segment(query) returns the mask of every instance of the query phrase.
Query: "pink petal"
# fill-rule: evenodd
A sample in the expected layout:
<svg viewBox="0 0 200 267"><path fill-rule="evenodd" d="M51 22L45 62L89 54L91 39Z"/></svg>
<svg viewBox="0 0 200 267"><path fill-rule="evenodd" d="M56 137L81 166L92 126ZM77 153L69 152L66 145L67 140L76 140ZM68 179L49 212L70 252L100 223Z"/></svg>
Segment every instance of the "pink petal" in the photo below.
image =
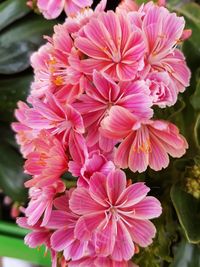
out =
<svg viewBox="0 0 200 267"><path fill-rule="evenodd" d="M112 259L116 260L117 261L130 260L134 253L134 244L130 235L127 229L123 223L124 222L118 221L117 226L117 233L114 250L113 251L111 255Z"/></svg>
<svg viewBox="0 0 200 267"><path fill-rule="evenodd" d="M123 203L123 208L128 207L129 207L133 206L138 203L143 199L145 198L147 194L150 190L144 183L140 182L136 183L135 183L127 187L122 193L117 201L117 205L121 205L119 204Z"/></svg>
<svg viewBox="0 0 200 267"><path fill-rule="evenodd" d="M131 225L131 227L129 229L129 231L132 237L133 241L137 244L142 247L145 247L151 244L152 242L152 238L154 238L156 233L156 229L154 225L150 221L146 220L140 220L134 219L129 221L129 222Z"/></svg>
<svg viewBox="0 0 200 267"><path fill-rule="evenodd" d="M106 257L112 253L115 243L115 241L117 233L117 228L116 221L113 219L112 219L107 222L106 226L102 226L105 225L105 222L102 222L102 225L99 230L95 235L95 247L96 253L104 257Z"/></svg>
<svg viewBox="0 0 200 267"><path fill-rule="evenodd" d="M80 187L73 191L70 199L69 202L70 209L75 213L80 214L78 215L83 215L87 214L94 213L103 209L103 207L98 203L93 200L90 195L88 190L84 188L80 188Z"/></svg>
<svg viewBox="0 0 200 267"><path fill-rule="evenodd" d="M90 179L89 190L89 192L93 200L101 205L101 209L103 209L103 207L107 207L107 203L106 201L108 198L106 190L106 180L107 180L105 175L99 172L95 172Z"/></svg>
<svg viewBox="0 0 200 267"><path fill-rule="evenodd" d="M152 219L160 216L162 209L160 203L157 199L153 197L148 196L135 205L134 206L134 213L133 217L137 219Z"/></svg>
<svg viewBox="0 0 200 267"><path fill-rule="evenodd" d="M74 229L72 228L68 228L70 229L64 229L58 230L53 233L51 237L51 245L54 250L58 251L62 251L64 249L72 243L74 239Z"/></svg>
<svg viewBox="0 0 200 267"><path fill-rule="evenodd" d="M125 137L130 133L136 121L136 119L129 111L124 108L117 106L113 106L110 110L109 115L102 121L101 126L101 133L107 137L109 138L113 138L117 139ZM119 130L120 128L120 132Z"/></svg>
<svg viewBox="0 0 200 267"><path fill-rule="evenodd" d="M103 212L98 212L86 215L85 215L79 218L75 228L75 235L79 240L86 241L90 239L92 235L96 230L103 220L104 220L105 216Z"/></svg>
<svg viewBox="0 0 200 267"><path fill-rule="evenodd" d="M110 203L115 204L116 201L123 191L125 190L127 181L126 180L126 176L124 172L120 170L118 170L110 172L107 178L107 185L106 183L107 192L109 200Z"/></svg>

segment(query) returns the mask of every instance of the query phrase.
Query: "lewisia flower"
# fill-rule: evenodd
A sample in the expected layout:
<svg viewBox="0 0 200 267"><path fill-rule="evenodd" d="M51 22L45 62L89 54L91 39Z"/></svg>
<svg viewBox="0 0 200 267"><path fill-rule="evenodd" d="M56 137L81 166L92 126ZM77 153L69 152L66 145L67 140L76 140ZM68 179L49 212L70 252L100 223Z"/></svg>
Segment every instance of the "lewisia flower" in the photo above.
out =
<svg viewBox="0 0 200 267"><path fill-rule="evenodd" d="M109 114L102 122L102 127L101 131L106 137L117 139L123 139L116 152L115 159L116 165L122 168L126 168L128 167L134 172L138 171L142 172L146 170L148 166L157 171L167 167L169 163L169 158L168 154L174 157L181 157L185 152L188 147L188 145L184 137L180 135L177 127L172 123L159 120L154 120L138 121L137 118L126 109L121 107L112 107ZM120 126L120 131L118 130Z"/></svg>
<svg viewBox="0 0 200 267"><path fill-rule="evenodd" d="M77 220L80 219L78 215L73 213L69 208L69 199L72 191L66 191L64 195L55 199L54 202L54 207L58 210L53 210L47 226L51 229L55 229L55 231L51 237L51 247L56 251L63 251L64 256L67 261L71 259L73 260L77 260L83 257L86 253L88 245L88 242L78 240L74 234L74 229L76 225Z"/></svg>
<svg viewBox="0 0 200 267"><path fill-rule="evenodd" d="M103 12L97 16L99 18L92 18L90 22L85 25L75 41L75 46L89 58L82 60L83 72L91 75L94 69L104 71L111 76L114 80L119 81L133 80L137 73L137 71L143 69L143 63L145 48L144 42L142 36L141 31L136 31L132 29L131 23L127 17L122 15L118 15L111 11L106 12L108 13Z"/></svg>
<svg viewBox="0 0 200 267"><path fill-rule="evenodd" d="M115 165L114 165L113 161L107 159L105 155L101 154L99 150L93 150L92 152L88 153L84 163L77 162L73 161L69 162L69 170L75 177L79 177L79 178L77 182L78 186L83 186L88 187L88 184L91 177L95 172L101 172L105 174L106 175L111 171L115 169Z"/></svg>
<svg viewBox="0 0 200 267"><path fill-rule="evenodd" d="M101 122L104 117L108 115L111 107L116 105L128 108L131 112L141 118L150 118L153 113L151 108L152 104L151 97L149 96L150 92L147 85L143 81L127 82L123 82L118 84L113 81L111 77L104 73L93 71L93 86L89 85L86 89L86 94L81 95L79 98L79 102L75 103L73 107L77 108L83 117L84 123L88 131L88 135L87 138L88 142L88 146L92 146L98 142L99 142L101 148L107 151L111 150L115 144L112 139L109 140L104 138L100 135L98 130Z"/></svg>
<svg viewBox="0 0 200 267"><path fill-rule="evenodd" d="M33 140L37 137L40 131L41 130L35 129L31 128L33 127L29 127L23 123L26 117L26 113L28 109L29 111L29 106L25 103L21 101L20 101L17 103L18 109L15 110L15 117L17 118L18 122L16 122L12 123L12 129L17 133L16 136L17 143L20 145L20 151L22 154L24 158L26 158L28 154L34 151L35 147Z"/></svg>
<svg viewBox="0 0 200 267"><path fill-rule="evenodd" d="M86 241L92 240L97 255L104 257L111 256L112 259L118 261L128 260L134 255L134 243L144 247L148 246L152 241L152 239L155 235L156 230L154 225L148 220L157 217L161 214L161 207L159 201L153 197L148 197L146 196L150 189L142 183L133 184L126 188L126 175L120 170L110 172L106 177L104 174L97 172L90 178L89 188L79 187L72 192L72 195L69 201L69 206L72 211L80 216L75 227L75 235L79 240Z"/></svg>
<svg viewBox="0 0 200 267"><path fill-rule="evenodd" d="M61 142L55 137L51 135L46 131L42 130L36 139L32 140L35 146L34 152L31 152L27 157L24 168L25 168L25 172L29 174L35 177L24 184L27 186L40 186L48 185L52 184L59 179L62 174L68 169L68 159L63 146Z"/></svg>
<svg viewBox="0 0 200 267"><path fill-rule="evenodd" d="M38 0L37 4L39 9L43 14L46 19L53 19L59 16L63 10L64 8L65 13L70 16L74 16L77 12L86 7L87 7L91 6L93 1L91 0L58 0L54 1L50 0Z"/></svg>
<svg viewBox="0 0 200 267"><path fill-rule="evenodd" d="M160 72L164 71L168 73L172 82L177 93L184 91L185 87L189 86L190 72L187 66L186 67L185 59L181 51L176 48L178 44L182 41L182 37L184 33L185 22L183 17L179 17L174 13L170 13L166 8L157 6L153 2L149 2L140 9L141 13L145 12L141 24L140 23L144 36L147 49L146 58L146 64L145 69L147 68L151 71L155 71Z"/></svg>
<svg viewBox="0 0 200 267"><path fill-rule="evenodd" d="M70 261L68 264L69 267L78 267L76 266L83 267L89 266L92 267L128 267L137 267L139 266L135 264L131 261L124 261L118 262L120 261L115 261L107 257L85 257L79 260L74 261Z"/></svg>
<svg viewBox="0 0 200 267"><path fill-rule="evenodd" d="M50 218L53 206L53 201L57 193L62 193L65 189L64 183L60 181L58 181L52 185L46 186L41 188L37 187L32 187L29 191L29 196L31 199L29 203L27 208L25 210L25 216L26 214L28 224L32 226L36 224L43 215L41 226L45 226Z"/></svg>

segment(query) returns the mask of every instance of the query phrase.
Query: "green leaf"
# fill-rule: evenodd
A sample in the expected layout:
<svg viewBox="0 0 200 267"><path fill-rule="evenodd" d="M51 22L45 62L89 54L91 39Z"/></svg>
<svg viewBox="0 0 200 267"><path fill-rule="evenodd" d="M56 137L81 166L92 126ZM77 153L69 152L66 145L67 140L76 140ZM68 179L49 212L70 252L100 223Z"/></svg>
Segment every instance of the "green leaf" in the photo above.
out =
<svg viewBox="0 0 200 267"><path fill-rule="evenodd" d="M0 120L3 121L11 121L14 119L13 116L14 109L16 108L16 103L20 100L25 100L28 94L30 86L30 83L32 79L32 75L28 74L15 78L5 79L1 79L0 82L0 113L1 115Z"/></svg>
<svg viewBox="0 0 200 267"><path fill-rule="evenodd" d="M13 22L29 13L31 11L26 4L27 0L8 0L0 4L0 31L4 28L9 25Z"/></svg>
<svg viewBox="0 0 200 267"><path fill-rule="evenodd" d="M191 96L190 101L192 105L195 110L200 110L200 78L197 82L195 93Z"/></svg>
<svg viewBox="0 0 200 267"><path fill-rule="evenodd" d="M196 144L199 150L200 148L200 114L199 114L196 121L194 129L194 136Z"/></svg>
<svg viewBox="0 0 200 267"><path fill-rule="evenodd" d="M44 42L43 35L51 34L53 26L55 22L45 20L37 15L31 15L27 16L9 27L0 35L0 74L9 74L21 72L30 66L29 60L30 54L37 50L40 45Z"/></svg>
<svg viewBox="0 0 200 267"><path fill-rule="evenodd" d="M23 161L20 155L10 146L5 143L1 143L0 146L0 152L1 150L0 157L0 186L5 194L9 196L15 201L22 202L26 200L26 191L24 187L24 183L27 178L28 178L23 172Z"/></svg>
<svg viewBox="0 0 200 267"><path fill-rule="evenodd" d="M198 243L200 240L200 229L199 225L200 217L200 201L196 199L191 195L182 190L179 185L174 185L176 186L173 186L170 193L171 197L171 199L175 208L179 221L183 229L188 241L191 243Z"/></svg>
<svg viewBox="0 0 200 267"><path fill-rule="evenodd" d="M200 267L200 248L196 245L190 244L183 240L180 244L178 248L176 250L174 254L175 254L175 257L173 263L169 266L172 267Z"/></svg>
<svg viewBox="0 0 200 267"><path fill-rule="evenodd" d="M193 45L195 49L198 53L200 56L200 37L199 39L200 33L200 5L196 4L198 3L190 2L191 3L181 4L173 9L181 15L183 15L186 21L186 27L192 29L192 35L189 40Z"/></svg>

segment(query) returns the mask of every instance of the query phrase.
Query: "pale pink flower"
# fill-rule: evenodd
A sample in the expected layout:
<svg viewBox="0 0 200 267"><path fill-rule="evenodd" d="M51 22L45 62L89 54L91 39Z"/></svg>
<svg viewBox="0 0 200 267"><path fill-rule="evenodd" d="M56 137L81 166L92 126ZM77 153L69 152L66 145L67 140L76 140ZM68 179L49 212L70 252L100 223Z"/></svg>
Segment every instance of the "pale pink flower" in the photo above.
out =
<svg viewBox="0 0 200 267"><path fill-rule="evenodd" d="M24 121L26 117L26 112L29 108L29 106L25 103L21 101L20 101L17 103L18 109L15 110L15 116L18 121L11 124L13 130L17 133L16 136L16 140L17 142L20 146L20 151L22 154L24 158L26 158L28 154L34 151L35 147L33 140L37 137L40 131L41 130L32 129L32 127L29 127L24 124Z"/></svg>
<svg viewBox="0 0 200 267"><path fill-rule="evenodd" d="M41 100L34 97L29 97L29 101L33 107L26 110L25 118L24 120L24 124L29 127L40 130L45 129L50 131L52 135L56 135L57 137L61 137L63 141L68 143L70 138L70 134L74 131L78 134L84 134L84 127L81 115L70 105L63 105L58 101L54 95L48 94L46 97L46 101L44 102Z"/></svg>
<svg viewBox="0 0 200 267"><path fill-rule="evenodd" d="M31 199L29 203L27 208L25 210L25 214L27 218L27 221L29 225L35 225L41 218L41 226L45 226L48 222L51 215L52 210L53 206L53 201L56 196L57 193L61 193L65 190L65 186L63 182L59 181L53 185L42 187L41 188L33 187L29 190L29 195Z"/></svg>
<svg viewBox="0 0 200 267"><path fill-rule="evenodd" d="M156 230L154 225L148 220L157 217L161 214L161 207L159 201L153 197L148 197L146 196L150 189L143 184L145 183L136 183L126 188L127 183L125 174L120 170L110 172L106 177L104 174L97 172L90 178L89 188L79 187L72 192L72 195L69 201L69 206L72 211L80 216L75 228L75 236L82 241L92 240L97 254L101 257L106 257L111 256L112 259L118 261L128 260L134 255L134 243L138 244L143 247L147 246L152 242L152 238L155 236Z"/></svg>
<svg viewBox="0 0 200 267"><path fill-rule="evenodd" d="M139 7L137 3L133 0L122 0L116 9L116 13L127 12L137 11Z"/></svg>
<svg viewBox="0 0 200 267"><path fill-rule="evenodd" d="M88 184L91 177L95 172L100 172L106 175L111 171L115 169L115 165L114 164L111 160L107 160L105 156L101 154L99 150L97 150L89 153L85 160L85 162L83 163L72 161L69 162L69 170L74 176L79 177L77 184L79 186L83 186L88 187Z"/></svg>
<svg viewBox="0 0 200 267"><path fill-rule="evenodd" d="M33 140L34 145L35 147L34 151L27 155L27 159L24 166L25 172L35 177L24 184L29 187L31 186L35 186L39 187L48 185L52 184L60 179L60 177L63 173L67 171L68 167L68 158L66 154L65 150L62 144L56 137L52 136L46 131L43 129L36 139Z"/></svg>
<svg viewBox="0 0 200 267"><path fill-rule="evenodd" d="M81 93L81 87L84 88L84 84L81 84L82 77L82 73L79 68L80 62L79 56L77 51L73 49L73 43L72 39L69 34L67 28L65 24L54 26L54 34L52 38L46 37L48 39L48 43L44 45L36 52L31 56L31 64L34 70L34 81L31 86L31 94L35 97L43 98L48 92L54 93L57 98L61 100L65 103L69 103L73 102L76 97ZM62 98L64 94L65 98Z"/></svg>
<svg viewBox="0 0 200 267"><path fill-rule="evenodd" d="M107 2L107 0L101 0L94 10L90 8L86 8L76 13L76 16L71 17L67 17L65 21L65 24L70 34L73 34L73 37L75 37L78 31L85 25L89 22L92 17L96 17L100 14L99 13L105 10Z"/></svg>
<svg viewBox="0 0 200 267"><path fill-rule="evenodd" d="M107 151L111 150L115 144L112 139L109 140L104 138L100 135L98 130L101 122L104 117L108 115L111 107L116 105L121 106L128 108L131 112L139 117L144 118L149 118L154 114L151 108L152 104L152 100L150 96L149 97L150 92L147 85L143 81L129 82L125 82L118 84L113 81L110 76L100 72L94 71L93 76L93 85L89 85L86 89L86 94L81 95L79 98L79 102L75 103L74 107L78 109L83 116L85 126L88 131L87 141L88 146L92 146L98 142L99 142L101 148Z"/></svg>
<svg viewBox="0 0 200 267"><path fill-rule="evenodd" d="M179 132L178 128L173 124L167 121L155 120L138 121L136 117L127 110L121 107L112 107L108 116L102 122L102 134L110 138L119 139L123 139L116 152L115 157L115 163L122 168L126 168L128 167L134 172L142 172L146 170L148 166L157 171L167 167L169 163L169 154L173 157L182 157L188 147L188 145L185 139Z"/></svg>
<svg viewBox="0 0 200 267"><path fill-rule="evenodd" d="M151 2L143 6L144 7L140 10L144 15L142 24L142 28L147 49L146 68L149 68L150 64L150 70L157 71L166 71L169 75L172 81L177 89L177 93L184 91L185 87L189 86L190 72L185 62L185 58L180 50L176 49L176 47L179 43L183 35L184 31L185 21L183 17L179 17L174 13L170 13L166 8L157 6Z"/></svg>
<svg viewBox="0 0 200 267"><path fill-rule="evenodd" d="M139 266L135 264L131 261L115 261L110 258L106 257L85 257L81 259L76 261L70 261L68 264L69 267L87 267L85 266L94 267L139 267Z"/></svg>
<svg viewBox="0 0 200 267"><path fill-rule="evenodd" d="M115 80L133 80L136 75L137 71L143 69L143 60L145 48L141 32L133 30L130 22L126 16L118 15L111 11L106 12L108 13L103 12L96 18L92 18L83 28L79 36L75 40L75 46L89 58L82 61L83 72L91 75L94 69L104 71L110 75Z"/></svg>
<svg viewBox="0 0 200 267"><path fill-rule="evenodd" d="M93 1L91 0L38 0L38 2L37 4L39 9L43 14L46 19L53 19L59 16L63 10L63 8L65 12L68 16L72 16L76 15L77 12L86 7L87 7L91 6Z"/></svg>
<svg viewBox="0 0 200 267"><path fill-rule="evenodd" d="M77 260L85 256L87 251L88 242L81 241L75 238L74 234L74 230L76 223L79 218L79 216L73 213L69 208L69 200L72 190L64 192L66 194L59 197L54 200L54 207L57 209L52 211L50 219L47 226L51 229L54 229L54 232L51 237L51 247L56 251L63 251L64 256L67 261L71 259Z"/></svg>
<svg viewBox="0 0 200 267"><path fill-rule="evenodd" d="M52 267L57 267L57 256L55 251L51 248L50 243L51 232L48 228L41 226L41 221L38 221L34 226L30 226L27 221L27 218L25 217L20 217L16 221L19 226L25 228L29 230L31 230L31 232L26 235L24 240L26 245L27 245L31 248L41 247L39 246L44 245L46 246L46 250L49 249L51 253Z"/></svg>
<svg viewBox="0 0 200 267"><path fill-rule="evenodd" d="M33 231L29 233L28 233L25 238L25 244L32 248L36 248L37 247L45 244L48 247L50 247L50 238L51 234L49 230L49 229L46 228L41 226L41 221L39 221L33 226L29 225L29 224L26 217L20 217L16 221L19 226Z"/></svg>
<svg viewBox="0 0 200 267"><path fill-rule="evenodd" d="M146 80L150 90L150 95L152 96L154 105L158 105L159 107L164 108L167 106L171 106L174 105L177 100L177 91L175 85L171 80L169 75L167 72L163 72L159 71L161 72L152 72L147 75Z"/></svg>

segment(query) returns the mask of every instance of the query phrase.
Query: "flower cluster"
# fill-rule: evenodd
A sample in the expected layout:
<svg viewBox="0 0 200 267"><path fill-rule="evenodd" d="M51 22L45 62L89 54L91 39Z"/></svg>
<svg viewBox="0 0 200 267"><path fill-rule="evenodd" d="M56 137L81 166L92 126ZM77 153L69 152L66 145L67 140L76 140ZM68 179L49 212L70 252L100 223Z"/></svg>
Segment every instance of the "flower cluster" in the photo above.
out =
<svg viewBox="0 0 200 267"><path fill-rule="evenodd" d="M51 250L53 266L59 261L62 266L68 261L68 266L121 267L135 266L130 260L139 247L147 247L155 236L156 229L150 220L161 215L161 205L155 197L146 196L150 189L142 182L132 184L127 178L123 169L129 168L133 172L143 172L149 167L157 172L169 165L169 156L180 157L184 154L188 146L186 141L175 125L167 121L155 119L154 108L165 108L175 104L179 93L184 91L189 84L190 73L182 53L178 48L179 44L191 34L188 30L184 30L185 22L183 18L171 13L160 2L156 4L150 2L140 7L130 0L122 1L115 11L105 11L106 1L102 0L94 10L87 8L78 12L80 8L91 5L91 1L43 1L38 0L38 6L42 8L47 17L56 17L64 6L67 13L76 12L75 16L68 17L63 25L55 25L53 37L46 37L47 43L31 56L31 63L35 74L27 104L19 101L15 114L18 121L12 125L25 160L25 172L33 176L24 185L29 188L30 201L24 211L25 217L18 219L18 225L32 230L24 240L31 248L43 244ZM67 190L68 182L64 183L63 175L69 171L77 180L77 187Z"/></svg>

